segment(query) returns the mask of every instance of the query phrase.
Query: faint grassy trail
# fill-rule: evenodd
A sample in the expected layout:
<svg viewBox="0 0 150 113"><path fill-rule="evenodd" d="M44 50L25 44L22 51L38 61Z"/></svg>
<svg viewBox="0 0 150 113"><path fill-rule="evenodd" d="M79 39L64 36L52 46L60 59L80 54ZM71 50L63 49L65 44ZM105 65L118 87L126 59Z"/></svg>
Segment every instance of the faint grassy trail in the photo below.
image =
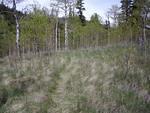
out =
<svg viewBox="0 0 150 113"><path fill-rule="evenodd" d="M3 86L6 85L5 89L10 93L13 93L13 95L9 96L8 100L0 110L0 113L5 113L9 112L18 113L83 113L100 113L98 112L107 113L126 113L129 111L128 113L147 113L149 110L149 93L148 95L149 87L147 78L149 72L147 63L147 68L141 67L135 59L137 57L134 52L128 53L131 57L128 60L128 65L130 68L128 75L125 74L126 70L126 63L127 49L123 48L106 48L106 49L82 51L76 51L69 53L56 53L55 55L51 56L36 57L33 59L26 59L22 62L23 66L18 64L19 70L14 70L13 68L3 64L0 65L0 67L4 67L0 70L1 78L1 83ZM16 79L18 82L16 85ZM7 69L5 68L10 67ZM147 71L144 70L147 69Z"/></svg>

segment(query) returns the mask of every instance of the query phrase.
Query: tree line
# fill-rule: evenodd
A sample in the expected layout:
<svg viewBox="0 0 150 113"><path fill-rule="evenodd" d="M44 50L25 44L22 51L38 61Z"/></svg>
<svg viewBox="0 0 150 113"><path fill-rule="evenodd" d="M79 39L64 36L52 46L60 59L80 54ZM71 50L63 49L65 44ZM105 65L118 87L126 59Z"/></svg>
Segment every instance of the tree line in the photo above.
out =
<svg viewBox="0 0 150 113"><path fill-rule="evenodd" d="M141 45L146 49L146 45L148 44L150 33L149 34L150 24L150 4L149 0L120 0L121 7L114 5L106 12L107 20L102 20L100 16L96 12L91 16L90 20L86 20L84 13L85 9L84 5L85 1L83 0L55 0L51 2L50 9L46 8L39 8L36 4L31 7L26 8L25 11L17 11L18 3L23 2L23 0L2 0L0 6L0 55L1 57L9 55L10 56L14 54L20 56L27 53L32 53L36 54L42 52L48 52L53 51L77 49L84 48L97 47L111 44L116 43L124 42L124 41L133 43L137 42ZM5 5L7 4L12 4L12 8ZM111 20L114 23L110 23Z"/></svg>

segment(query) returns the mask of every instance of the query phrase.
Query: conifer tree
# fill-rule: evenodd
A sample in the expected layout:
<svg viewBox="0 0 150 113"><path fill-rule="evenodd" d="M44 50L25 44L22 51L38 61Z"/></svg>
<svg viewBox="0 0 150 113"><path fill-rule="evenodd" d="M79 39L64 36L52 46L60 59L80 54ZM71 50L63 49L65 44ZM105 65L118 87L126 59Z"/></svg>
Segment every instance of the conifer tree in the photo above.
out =
<svg viewBox="0 0 150 113"><path fill-rule="evenodd" d="M77 12L81 21L82 24L85 25L86 19L84 15L83 16L83 12L85 9L83 5L84 4L83 1L85 0L77 0L77 7L76 7L78 10L78 12Z"/></svg>
<svg viewBox="0 0 150 113"><path fill-rule="evenodd" d="M134 0L121 0L121 7L122 11L123 21L127 22L128 21L130 16L132 15L133 1Z"/></svg>

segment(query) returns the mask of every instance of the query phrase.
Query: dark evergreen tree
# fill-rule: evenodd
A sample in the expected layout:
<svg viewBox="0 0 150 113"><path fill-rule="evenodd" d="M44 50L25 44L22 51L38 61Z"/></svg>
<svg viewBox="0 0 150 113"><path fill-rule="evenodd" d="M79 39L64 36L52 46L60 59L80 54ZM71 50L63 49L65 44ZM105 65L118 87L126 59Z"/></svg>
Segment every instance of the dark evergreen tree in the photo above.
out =
<svg viewBox="0 0 150 113"><path fill-rule="evenodd" d="M124 20L127 22L129 19L129 18L132 14L133 4L133 0L121 0L121 6L123 19Z"/></svg>
<svg viewBox="0 0 150 113"><path fill-rule="evenodd" d="M84 4L83 1L85 0L77 0L77 7L76 7L78 10L78 12L77 12L81 21L83 25L85 25L86 19L84 15L83 16L83 12L85 9L83 5Z"/></svg>

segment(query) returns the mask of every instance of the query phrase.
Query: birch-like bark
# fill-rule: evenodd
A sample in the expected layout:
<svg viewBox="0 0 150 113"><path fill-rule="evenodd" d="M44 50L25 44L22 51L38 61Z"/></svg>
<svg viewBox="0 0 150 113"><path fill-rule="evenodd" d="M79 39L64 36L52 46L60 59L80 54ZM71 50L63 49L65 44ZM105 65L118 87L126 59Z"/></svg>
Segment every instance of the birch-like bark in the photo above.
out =
<svg viewBox="0 0 150 113"><path fill-rule="evenodd" d="M58 48L58 15L59 9L57 9L56 12L56 24L55 28L56 26L55 31L55 48L57 52Z"/></svg>
<svg viewBox="0 0 150 113"><path fill-rule="evenodd" d="M68 48L68 28L67 30L68 26L67 13L67 0L65 0L65 50L69 49Z"/></svg>
<svg viewBox="0 0 150 113"><path fill-rule="evenodd" d="M16 10L16 0L11 1L13 2L13 7L12 8L14 12L13 11L14 14L16 27L16 51L18 56L20 56L20 46L19 45L20 33L19 28L20 30L18 15L17 17Z"/></svg>
<svg viewBox="0 0 150 113"><path fill-rule="evenodd" d="M13 16L15 16L16 28L16 45L18 56L19 54L20 49L19 45L20 33L20 29L19 31L20 28L18 18L16 14Z"/></svg>

